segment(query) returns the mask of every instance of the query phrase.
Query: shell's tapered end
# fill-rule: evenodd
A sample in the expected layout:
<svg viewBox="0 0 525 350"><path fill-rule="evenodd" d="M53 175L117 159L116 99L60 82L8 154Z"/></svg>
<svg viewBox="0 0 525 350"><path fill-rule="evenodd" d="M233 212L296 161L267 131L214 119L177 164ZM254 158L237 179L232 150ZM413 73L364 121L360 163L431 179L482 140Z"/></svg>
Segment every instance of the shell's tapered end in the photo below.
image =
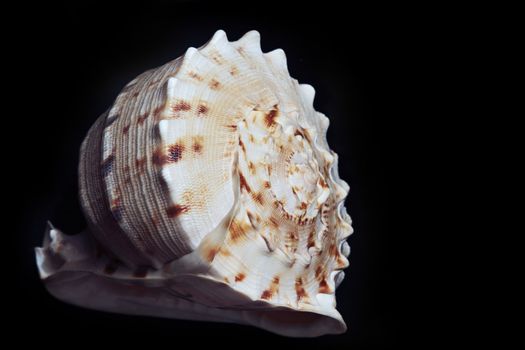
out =
<svg viewBox="0 0 525 350"><path fill-rule="evenodd" d="M46 279L63 269L72 266L84 264L92 259L95 255L95 245L91 238L85 231L76 235L67 235L56 228L48 221L46 225L42 247L35 247L35 256L37 266L41 279Z"/></svg>

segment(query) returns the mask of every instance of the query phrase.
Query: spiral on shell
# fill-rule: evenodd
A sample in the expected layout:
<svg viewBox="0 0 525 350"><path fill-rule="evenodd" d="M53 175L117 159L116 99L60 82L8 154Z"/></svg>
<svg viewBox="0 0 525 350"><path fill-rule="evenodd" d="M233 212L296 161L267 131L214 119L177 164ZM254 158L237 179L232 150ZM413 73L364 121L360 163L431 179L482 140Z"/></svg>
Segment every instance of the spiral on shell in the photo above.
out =
<svg viewBox="0 0 525 350"><path fill-rule="evenodd" d="M288 336L313 336L344 331L347 327L335 307L335 289L345 275L340 271L348 266L349 247L345 240L353 232L343 203L349 188L337 173L337 156L327 145L328 118L313 109L314 89L309 85L300 84L289 76L284 52L280 49L267 53L261 52L258 32L250 32L236 42L228 42L224 31L218 31L208 43L199 49L191 48L182 57L142 74L126 85L109 110L98 119L90 130L81 148L79 171L80 199L89 230L76 236L67 236L50 226L42 248L37 248L37 261L41 275L51 293L64 301L100 310L167 317L246 323ZM82 283L72 286L70 274L82 276ZM98 298L88 297L86 292L98 290Z"/></svg>

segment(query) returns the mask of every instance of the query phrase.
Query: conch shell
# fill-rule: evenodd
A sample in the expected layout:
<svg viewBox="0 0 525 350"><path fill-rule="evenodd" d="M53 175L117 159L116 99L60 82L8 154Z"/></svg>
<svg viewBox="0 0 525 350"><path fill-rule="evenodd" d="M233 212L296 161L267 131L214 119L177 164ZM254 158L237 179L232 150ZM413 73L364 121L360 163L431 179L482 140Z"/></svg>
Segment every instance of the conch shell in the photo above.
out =
<svg viewBox="0 0 525 350"><path fill-rule="evenodd" d="M217 31L211 40L199 49L189 48L182 57L142 74L125 86L110 109L95 122L84 141L80 152L79 179L81 203L89 228L78 235L65 235L49 224L42 248L36 248L36 258L41 277L50 293L59 299L80 306L112 312L184 319L230 322L253 325L282 335L307 337L344 332L347 326L336 309L335 289L345 276L341 270L348 266L349 247L345 240L353 231L343 203L350 187L338 177L337 155L329 149L326 138L329 119L313 109L314 89L309 85L300 84L288 74L285 53L279 49L266 53L261 52L258 33L252 30L236 42L229 42L224 31Z"/></svg>

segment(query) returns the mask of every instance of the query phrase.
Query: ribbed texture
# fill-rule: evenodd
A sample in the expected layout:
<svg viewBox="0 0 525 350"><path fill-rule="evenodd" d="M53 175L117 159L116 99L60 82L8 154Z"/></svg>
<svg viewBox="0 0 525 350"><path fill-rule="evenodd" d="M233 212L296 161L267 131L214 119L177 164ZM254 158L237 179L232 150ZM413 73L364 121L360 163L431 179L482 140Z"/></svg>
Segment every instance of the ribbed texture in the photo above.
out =
<svg viewBox="0 0 525 350"><path fill-rule="evenodd" d="M142 258L140 253L129 240L126 234L122 232L111 213L103 181L102 173L101 160L102 152L101 148L102 144L101 139L106 120L108 113L106 112L98 118L89 131L81 146L79 168L79 192L80 202L90 230L100 244L108 253L117 257L131 266L146 264L148 262Z"/></svg>

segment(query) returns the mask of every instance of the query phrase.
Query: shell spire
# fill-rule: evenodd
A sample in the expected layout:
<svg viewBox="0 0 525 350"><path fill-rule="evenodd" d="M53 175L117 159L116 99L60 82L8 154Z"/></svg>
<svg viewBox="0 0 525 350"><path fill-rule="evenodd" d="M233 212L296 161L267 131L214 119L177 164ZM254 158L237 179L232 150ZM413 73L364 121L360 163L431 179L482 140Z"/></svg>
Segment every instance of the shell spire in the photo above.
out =
<svg viewBox="0 0 525 350"><path fill-rule="evenodd" d="M289 336L313 336L346 331L346 325L336 309L335 290L345 276L341 270L348 266L349 247L345 240L352 232L351 221L343 204L350 188L337 174L337 154L330 150L326 138L329 119L314 109L315 89L290 77L284 51L279 49L263 54L258 31L250 31L237 41L230 42L224 31L220 30L201 48L189 48L182 57L140 75L124 88L107 113L100 117L88 134L81 149L80 176L80 197L90 230L69 238L50 226L51 234L36 251L39 270L50 291L62 300L100 310L167 317L246 323ZM72 285L70 274L85 274L81 283ZM99 290L102 299L88 299L89 290ZM141 290L123 290L123 285L141 285ZM79 253L76 259L60 246ZM123 300L140 306L127 309Z"/></svg>

